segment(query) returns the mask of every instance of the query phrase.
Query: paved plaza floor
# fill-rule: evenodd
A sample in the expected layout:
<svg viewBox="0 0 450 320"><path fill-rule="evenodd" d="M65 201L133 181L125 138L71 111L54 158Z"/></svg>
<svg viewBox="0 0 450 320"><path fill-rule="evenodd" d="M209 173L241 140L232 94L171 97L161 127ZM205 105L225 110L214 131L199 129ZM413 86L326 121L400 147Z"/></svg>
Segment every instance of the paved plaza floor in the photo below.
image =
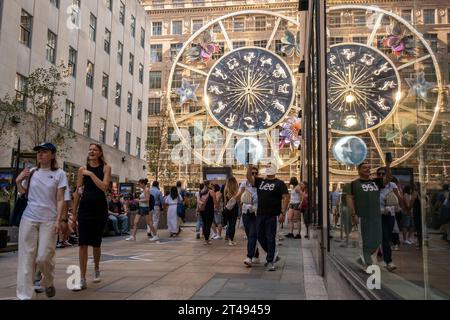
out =
<svg viewBox="0 0 450 320"><path fill-rule="evenodd" d="M285 239L278 248L281 259L276 265L278 270L271 272L266 270L263 264L266 253L261 254L261 264L248 268L243 264L246 254L246 242L242 229L237 230L236 239L238 245L230 247L224 240L214 240L211 246L205 246L202 240L196 240L194 227L184 227L179 237L170 238L167 230L160 230L161 243L150 243L144 231L139 231L136 242L127 242L124 237L105 237L102 248L101 270L102 282L92 283L93 273L92 252L90 248L90 259L88 264L87 289L79 292L73 292L67 289L66 282L69 276L66 272L68 265L78 265L78 247L56 249L56 274L55 278L56 296L52 299L77 300L181 300L238 300L242 299L259 300L299 300L328 299L327 294L321 277L317 275L311 252L310 241L306 239ZM0 299L11 299L15 298L17 263L17 252L0 253ZM44 293L37 295L37 299L47 299Z"/></svg>

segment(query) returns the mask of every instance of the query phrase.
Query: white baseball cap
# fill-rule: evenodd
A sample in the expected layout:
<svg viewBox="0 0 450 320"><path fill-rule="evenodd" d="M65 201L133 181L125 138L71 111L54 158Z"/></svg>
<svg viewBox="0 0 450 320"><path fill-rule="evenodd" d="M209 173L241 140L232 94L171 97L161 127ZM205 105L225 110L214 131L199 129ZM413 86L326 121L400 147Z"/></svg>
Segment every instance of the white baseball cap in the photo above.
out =
<svg viewBox="0 0 450 320"><path fill-rule="evenodd" d="M267 176L273 176L277 174L278 170L278 168L276 164L272 163L268 165L269 166L265 168L264 173Z"/></svg>

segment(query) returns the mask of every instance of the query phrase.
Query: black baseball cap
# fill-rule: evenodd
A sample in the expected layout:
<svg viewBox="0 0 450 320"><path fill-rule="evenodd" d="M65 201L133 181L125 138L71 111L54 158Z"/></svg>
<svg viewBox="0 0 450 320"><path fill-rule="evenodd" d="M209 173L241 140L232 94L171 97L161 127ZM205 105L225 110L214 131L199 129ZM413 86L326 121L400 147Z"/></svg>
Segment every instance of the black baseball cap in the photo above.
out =
<svg viewBox="0 0 450 320"><path fill-rule="evenodd" d="M51 143L45 142L37 146L35 146L33 150L35 151L44 150L49 150L53 153L56 153L56 147Z"/></svg>

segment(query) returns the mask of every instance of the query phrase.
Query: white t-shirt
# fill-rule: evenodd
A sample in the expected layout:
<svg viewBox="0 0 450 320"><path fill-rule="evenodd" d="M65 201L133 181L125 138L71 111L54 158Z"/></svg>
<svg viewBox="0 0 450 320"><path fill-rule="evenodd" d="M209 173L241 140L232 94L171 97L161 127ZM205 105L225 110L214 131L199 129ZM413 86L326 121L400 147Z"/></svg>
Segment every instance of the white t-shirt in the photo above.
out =
<svg viewBox="0 0 450 320"><path fill-rule="evenodd" d="M40 170L33 169L34 173L31 179L30 188L28 192L28 203L26 209L24 210L23 217L29 220L39 222L49 222L56 221L57 213L57 190L61 188L67 188L68 184L67 178L65 172L60 169L53 171L49 169L38 169ZM23 180L22 184L25 188L27 185L27 180Z"/></svg>

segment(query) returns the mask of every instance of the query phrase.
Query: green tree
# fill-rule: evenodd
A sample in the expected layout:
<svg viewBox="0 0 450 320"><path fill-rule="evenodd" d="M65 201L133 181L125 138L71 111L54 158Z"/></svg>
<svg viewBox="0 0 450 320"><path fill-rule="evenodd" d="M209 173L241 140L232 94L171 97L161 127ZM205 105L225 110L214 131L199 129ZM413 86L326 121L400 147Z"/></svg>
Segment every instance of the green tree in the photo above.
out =
<svg viewBox="0 0 450 320"><path fill-rule="evenodd" d="M11 129L15 122L17 122L19 118L20 110L17 103L15 99L11 98L8 94L2 98L0 96L0 146L4 146L5 144L9 143L10 138L7 134Z"/></svg>

